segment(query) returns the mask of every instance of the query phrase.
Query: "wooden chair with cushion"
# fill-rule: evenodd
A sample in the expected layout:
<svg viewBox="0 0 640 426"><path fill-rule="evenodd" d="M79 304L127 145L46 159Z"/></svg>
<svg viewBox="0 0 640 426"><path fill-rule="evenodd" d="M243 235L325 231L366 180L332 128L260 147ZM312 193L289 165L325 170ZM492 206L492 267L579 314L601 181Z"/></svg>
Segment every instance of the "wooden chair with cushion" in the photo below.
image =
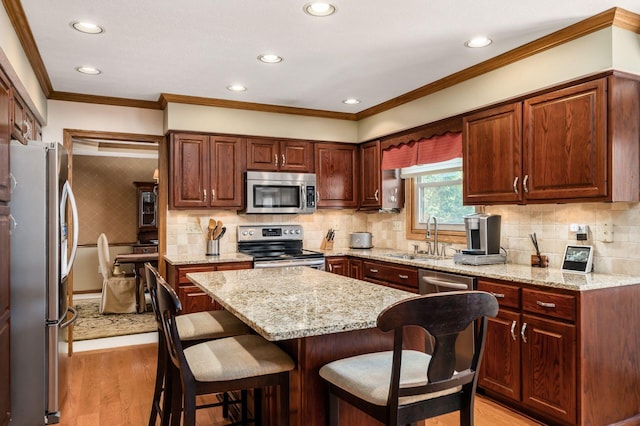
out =
<svg viewBox="0 0 640 426"><path fill-rule="evenodd" d="M255 334L247 334L203 342L185 348L180 339L177 323L178 314L181 310L181 305L176 293L161 276L157 276L157 295L161 323L171 367L171 388L164 391L170 394L171 406L171 425L180 425L181 416L184 426L195 426L196 396L233 391L243 391L271 386L277 387L279 396L279 417L277 425L289 425L289 373L295 366L293 360L276 345ZM254 408L254 413L257 417L261 410ZM254 403L261 399L256 396ZM259 419L254 422L259 425Z"/></svg>
<svg viewBox="0 0 640 426"><path fill-rule="evenodd" d="M478 370L483 352L488 317L496 317L499 304L494 296L485 292L469 291L437 293L419 296L401 301L386 308L378 317L377 326L381 331L394 331L394 344L393 351L365 354L331 362L320 369L320 375L329 384L329 416L331 425L337 425L339 418L339 398L387 425L408 424L450 412L460 411L460 425L474 425L473 412ZM454 371L455 361L455 343L457 336L478 318L471 367L463 371ZM436 341L432 356L421 350L403 350L403 329L408 326L419 326L429 332Z"/></svg>
<svg viewBox="0 0 640 426"><path fill-rule="evenodd" d="M185 347L209 340L250 333L250 328L240 320L227 311L213 311L184 314L175 318L179 336L184 348ZM168 365L169 359L162 329L157 293L157 284L160 274L152 264L147 262L145 266L146 283L150 295L151 303L158 327L158 346L156 380L149 425L155 425L158 416L162 417L162 425L168 425L170 416L169 393L165 393L164 407L161 407L162 395L170 379ZM229 400L225 393L223 407L223 416L227 418L227 404ZM246 399L242 402L246 404Z"/></svg>
<svg viewBox="0 0 640 426"><path fill-rule="evenodd" d="M100 306L100 313L136 313L136 282L135 277L114 276L112 272L112 265L110 257L108 239L103 232L98 238L97 243L98 254L100 271L103 277L103 281ZM142 292L142 300L144 300L144 292Z"/></svg>

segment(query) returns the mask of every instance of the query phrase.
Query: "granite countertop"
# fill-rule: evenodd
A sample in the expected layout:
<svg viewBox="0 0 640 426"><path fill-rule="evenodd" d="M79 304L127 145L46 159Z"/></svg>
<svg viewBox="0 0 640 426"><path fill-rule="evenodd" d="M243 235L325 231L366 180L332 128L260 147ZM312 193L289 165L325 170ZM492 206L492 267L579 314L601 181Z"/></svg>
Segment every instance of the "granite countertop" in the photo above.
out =
<svg viewBox="0 0 640 426"><path fill-rule="evenodd" d="M359 329L375 328L378 315L386 307L400 300L415 296L415 294L374 284L306 267L287 267L228 271L189 273L186 277L202 289L222 306L253 328L260 335L271 341L275 341L328 334Z"/></svg>
<svg viewBox="0 0 640 426"><path fill-rule="evenodd" d="M387 256L391 254L408 254L410 253L392 249L375 248L371 249L351 249L328 251L324 251L326 256L332 256L345 255L406 265L433 270L468 275L478 277L525 283L540 286L557 288L578 291L584 291L631 285L640 283L640 277L619 275L611 275L594 273L584 274L563 272L559 269L553 268L538 268L519 264L471 265L455 264L452 258L431 259L426 257L421 259L400 259Z"/></svg>
<svg viewBox="0 0 640 426"><path fill-rule="evenodd" d="M204 253L200 255L164 255L163 259L172 265L176 266L198 264L206 264L208 263L213 264L218 263L239 262L252 261L254 257L240 253L222 253L218 256L206 256Z"/></svg>

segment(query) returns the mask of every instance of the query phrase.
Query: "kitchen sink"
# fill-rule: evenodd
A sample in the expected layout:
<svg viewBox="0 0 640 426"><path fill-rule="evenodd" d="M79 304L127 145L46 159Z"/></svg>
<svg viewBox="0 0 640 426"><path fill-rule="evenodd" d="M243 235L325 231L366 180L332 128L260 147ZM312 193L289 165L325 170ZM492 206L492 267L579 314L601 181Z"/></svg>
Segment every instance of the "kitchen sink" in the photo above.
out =
<svg viewBox="0 0 640 426"><path fill-rule="evenodd" d="M420 254L398 253L389 253L382 256L398 259L410 260L421 261L433 260L442 259L442 256L438 256L425 254Z"/></svg>

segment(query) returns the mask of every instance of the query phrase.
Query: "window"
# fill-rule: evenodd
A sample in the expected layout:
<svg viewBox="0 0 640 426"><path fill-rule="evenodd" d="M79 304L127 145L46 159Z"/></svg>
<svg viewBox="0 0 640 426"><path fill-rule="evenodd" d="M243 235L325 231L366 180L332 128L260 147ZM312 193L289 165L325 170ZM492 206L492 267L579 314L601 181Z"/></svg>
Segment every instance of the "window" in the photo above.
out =
<svg viewBox="0 0 640 426"><path fill-rule="evenodd" d="M414 166L402 169L402 177L411 179L410 185L411 203L412 209L410 213L412 233L423 233L426 228L428 220L432 217L437 217L439 231L453 231L444 233L452 237L463 238L464 224L463 216L474 213L476 209L472 206L464 206L462 202L462 162L459 157L445 162Z"/></svg>

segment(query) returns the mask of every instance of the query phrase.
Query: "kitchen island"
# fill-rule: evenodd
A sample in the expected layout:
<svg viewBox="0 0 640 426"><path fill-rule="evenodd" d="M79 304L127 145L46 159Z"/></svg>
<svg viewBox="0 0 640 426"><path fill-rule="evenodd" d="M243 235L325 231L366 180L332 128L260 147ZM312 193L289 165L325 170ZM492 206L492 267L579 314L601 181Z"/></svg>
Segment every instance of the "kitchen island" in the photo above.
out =
<svg viewBox="0 0 640 426"><path fill-rule="evenodd" d="M291 425L325 425L328 399L326 386L318 374L319 368L330 361L362 353L392 349L392 333L381 333L376 327L377 316L387 306L416 294L381 286L309 268L293 267L195 273L187 274L188 278L221 305L246 323L267 340L274 341L296 361L296 369L291 373L290 388ZM356 425L372 425L375 421L357 410L345 407L341 412L341 424ZM412 344L420 345L420 336L416 336ZM269 402L270 409L275 406Z"/></svg>

